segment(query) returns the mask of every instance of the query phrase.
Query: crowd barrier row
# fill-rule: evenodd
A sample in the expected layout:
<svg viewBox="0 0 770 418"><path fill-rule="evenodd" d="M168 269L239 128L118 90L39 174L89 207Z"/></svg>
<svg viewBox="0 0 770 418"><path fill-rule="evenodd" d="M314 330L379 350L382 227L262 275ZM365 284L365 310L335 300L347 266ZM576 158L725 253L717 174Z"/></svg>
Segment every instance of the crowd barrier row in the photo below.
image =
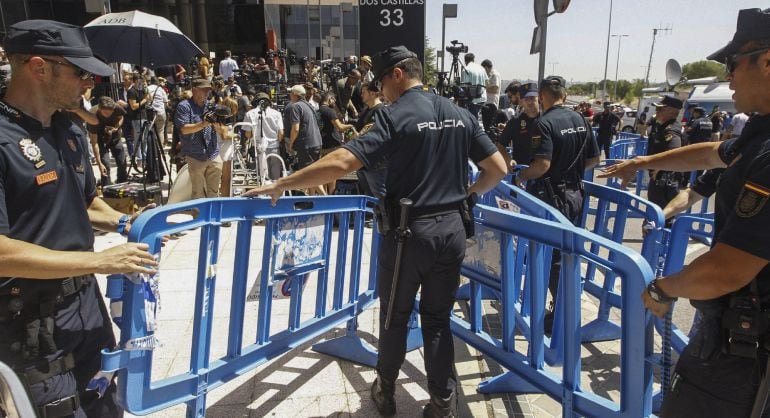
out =
<svg viewBox="0 0 770 418"><path fill-rule="evenodd" d="M660 209L631 193L586 182L585 208L594 208L576 228L554 209L513 185L502 183L481 199L475 211L478 232L467 252L461 273L471 281L466 290L470 308L468 319L452 316L452 332L503 366L508 372L480 384L479 392L545 393L564 404L565 415L648 416L652 411L652 366L660 363L652 349L653 323L637 299L653 275L663 247L662 229L654 228L643 240L641 255L622 246L624 228L631 213L663 225ZM151 378L152 349L130 349L131 343L153 335L147 328L144 287L127 279L111 280L111 298L120 288L123 306L120 350L103 353L104 372L118 371L119 400L130 413L145 414L186 402L189 416L204 416L206 394L231 379L344 323L347 335L314 345L314 350L371 366L376 362L376 350L357 335L357 316L376 300L377 234L372 234L368 288L360 290L364 216L372 211L373 200L360 197L329 197L325 198L283 198L273 208L266 199L226 199L202 200L160 208L140 216L132 229L130 240L149 243L152 252L161 255L161 236L189 229L201 228L190 372L153 382ZM236 222L237 230L227 354L221 358L209 361L213 303L216 280L229 280L216 275L220 223ZM621 395L619 404L580 387L580 349L582 342L620 339ZM244 344L243 325L252 224L255 219L265 219L265 233L262 260L257 337L253 344ZM559 250L562 266L554 329L549 339L542 331L550 262L554 250ZM289 320L285 330L270 331L272 286L287 280L292 280ZM485 290L502 303L502 336L496 339L483 330L481 318ZM312 319L300 321L304 277L312 272L316 277L316 301ZM581 328L581 295L583 291L599 300L599 316ZM169 214L198 210L196 219L178 224L168 223ZM547 370L543 363L563 366L561 377ZM609 312L613 308L621 310L620 325L610 320ZM350 248L350 255L340 250L332 261L332 240L341 248ZM353 228L340 228L334 238L333 223L336 216L341 226L352 222ZM419 339L419 323L413 318L414 341ZM517 331L526 338L522 343L514 339ZM329 290L333 300L329 308L326 301ZM284 259L288 253L294 257L289 264ZM328 267L335 262L333 278ZM422 341L409 344L414 350Z"/></svg>
<svg viewBox="0 0 770 418"><path fill-rule="evenodd" d="M132 226L129 240L149 244L151 252L162 258L161 236L201 227L196 286L193 336L190 351L190 368L188 372L156 381L151 376L153 351L151 346L130 343L145 340L154 333L147 329L143 286L126 278L112 279L108 285L109 296L123 298L120 349L103 352L103 372L117 372L118 401L130 413L143 415L182 403L188 406L188 416L204 417L207 392L280 355L347 322L347 333L344 344L331 343L320 348L344 357L376 357L375 349L356 338L357 316L376 300L376 256L379 243L378 234L372 234L371 242L364 243L364 216L372 211L373 202L369 197L338 197L310 198L282 198L274 208L268 199L203 199L162 207L141 215ZM261 267L256 339L245 341L244 320L253 223L256 219L263 219L265 226ZM213 361L210 356L216 281L232 281L226 355ZM221 225L224 221L237 224L235 255L232 277L222 277L217 273ZM273 294L284 280L292 280L288 322L284 329L271 329ZM301 321L302 287L316 285L316 298L312 319ZM369 244L371 251L368 288L360 289L361 271L364 244ZM174 213L197 211L197 218L181 223L170 223L167 218ZM352 228L342 227L333 235L335 216L340 225L354 224ZM326 303L329 291L332 296L331 307ZM332 242L338 248L333 259ZM316 280L304 281L307 274ZM332 277L330 266L336 266Z"/></svg>

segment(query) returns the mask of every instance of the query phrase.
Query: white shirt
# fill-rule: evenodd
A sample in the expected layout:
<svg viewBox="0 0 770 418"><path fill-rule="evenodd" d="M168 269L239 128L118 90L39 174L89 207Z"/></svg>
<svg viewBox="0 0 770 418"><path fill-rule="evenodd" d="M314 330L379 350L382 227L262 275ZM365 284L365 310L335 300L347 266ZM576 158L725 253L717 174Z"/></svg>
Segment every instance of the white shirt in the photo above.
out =
<svg viewBox="0 0 770 418"><path fill-rule="evenodd" d="M732 128L732 137L736 137L740 136L748 120L748 116L744 113L738 113L733 116L731 124Z"/></svg>
<svg viewBox="0 0 770 418"><path fill-rule="evenodd" d="M263 114L261 126L260 125L260 108L256 107L245 114L244 121L250 125L243 125L242 130L251 132L254 128L253 139L260 141L260 131L262 136L266 141L266 148L278 148L278 131L284 129L283 119L281 113L269 106Z"/></svg>
<svg viewBox="0 0 770 418"><path fill-rule="evenodd" d="M488 77L484 68L472 61L471 63L467 64L461 76L461 82L465 83L469 83L472 85L477 85L486 86ZM486 102L487 98L486 90L484 86L480 99L473 99L473 103L477 104Z"/></svg>
<svg viewBox="0 0 770 418"><path fill-rule="evenodd" d="M167 94L163 88L153 84L152 84L147 87L148 94L152 101L151 107L155 113L161 114L165 113L165 105L168 101L168 97Z"/></svg>
<svg viewBox="0 0 770 418"><path fill-rule="evenodd" d="M498 107L500 106L500 93L502 89L502 81L498 72L494 68L489 72L489 77L486 84L487 90L487 103L491 103ZM498 93L495 94L489 93L489 88L496 86Z"/></svg>
<svg viewBox="0 0 770 418"><path fill-rule="evenodd" d="M220 61L219 66L219 74L226 80L234 74L234 71L239 69L237 63L233 58L227 58Z"/></svg>

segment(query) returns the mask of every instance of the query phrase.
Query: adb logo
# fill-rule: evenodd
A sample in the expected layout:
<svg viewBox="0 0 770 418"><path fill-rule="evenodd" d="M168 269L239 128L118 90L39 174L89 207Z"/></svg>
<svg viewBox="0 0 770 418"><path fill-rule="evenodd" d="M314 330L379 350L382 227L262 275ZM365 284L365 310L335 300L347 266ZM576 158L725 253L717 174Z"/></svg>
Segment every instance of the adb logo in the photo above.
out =
<svg viewBox="0 0 770 418"><path fill-rule="evenodd" d="M563 129L559 132L563 135L566 134L573 134L577 133L586 132L587 130L585 127L581 126L582 127L572 128Z"/></svg>

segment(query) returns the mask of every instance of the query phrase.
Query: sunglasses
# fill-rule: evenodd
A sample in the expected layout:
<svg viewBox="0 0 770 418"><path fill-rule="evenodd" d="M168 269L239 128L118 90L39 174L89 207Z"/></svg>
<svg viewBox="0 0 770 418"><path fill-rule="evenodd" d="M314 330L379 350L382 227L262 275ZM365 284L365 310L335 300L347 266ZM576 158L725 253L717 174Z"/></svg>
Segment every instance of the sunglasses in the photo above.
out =
<svg viewBox="0 0 770 418"><path fill-rule="evenodd" d="M84 81L95 78L93 74L87 71L68 62L60 61L52 59L40 57L45 61L64 66L73 67L76 71L76 76Z"/></svg>
<svg viewBox="0 0 770 418"><path fill-rule="evenodd" d="M726 57L725 64L727 73L733 73L737 66L737 61L743 58L752 56L760 54L770 50L768 47L762 48L745 52L734 54Z"/></svg>

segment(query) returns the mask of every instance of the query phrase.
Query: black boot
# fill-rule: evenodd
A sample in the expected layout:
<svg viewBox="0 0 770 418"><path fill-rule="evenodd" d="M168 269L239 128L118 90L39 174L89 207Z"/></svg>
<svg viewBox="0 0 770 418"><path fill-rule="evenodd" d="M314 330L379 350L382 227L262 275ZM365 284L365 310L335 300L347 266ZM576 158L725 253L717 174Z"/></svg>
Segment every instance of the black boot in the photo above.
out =
<svg viewBox="0 0 770 418"><path fill-rule="evenodd" d="M454 394L452 394L447 398L443 398L439 396L431 394L430 403L425 406L423 410L423 418L454 418L452 406L454 399Z"/></svg>
<svg viewBox="0 0 770 418"><path fill-rule="evenodd" d="M396 412L396 407L394 395L395 386L394 382L385 382L382 378L378 376L371 387L371 397L374 402L377 409L381 416L386 417L395 416Z"/></svg>

